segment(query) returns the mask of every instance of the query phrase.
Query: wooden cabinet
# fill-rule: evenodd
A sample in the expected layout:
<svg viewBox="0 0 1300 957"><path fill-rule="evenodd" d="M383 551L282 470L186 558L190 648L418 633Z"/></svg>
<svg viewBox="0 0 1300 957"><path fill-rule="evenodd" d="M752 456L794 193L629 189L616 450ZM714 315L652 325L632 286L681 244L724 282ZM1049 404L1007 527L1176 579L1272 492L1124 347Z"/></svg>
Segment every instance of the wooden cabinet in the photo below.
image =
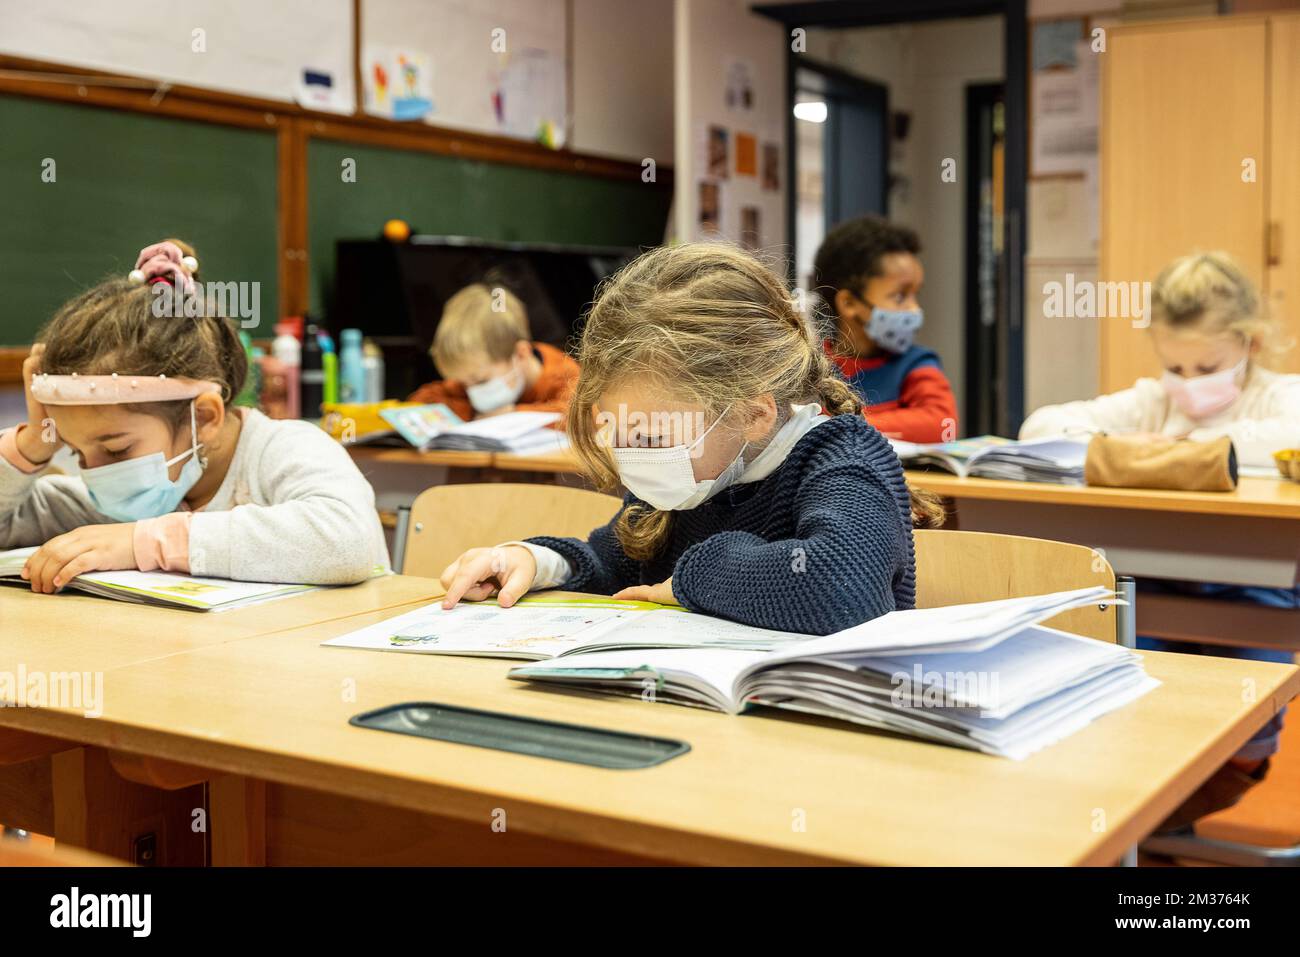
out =
<svg viewBox="0 0 1300 957"><path fill-rule="evenodd" d="M1109 30L1103 64L1101 120L1101 223L1100 278L1106 282L1149 282L1171 259L1195 251L1224 250L1234 256L1260 288L1263 303L1284 322L1289 337L1300 340L1300 91L1300 15L1248 16L1125 25ZM1100 319L1100 386L1107 392L1127 387L1138 377L1160 372L1140 319L1122 316ZM1281 367L1300 372L1300 351L1292 351Z"/></svg>

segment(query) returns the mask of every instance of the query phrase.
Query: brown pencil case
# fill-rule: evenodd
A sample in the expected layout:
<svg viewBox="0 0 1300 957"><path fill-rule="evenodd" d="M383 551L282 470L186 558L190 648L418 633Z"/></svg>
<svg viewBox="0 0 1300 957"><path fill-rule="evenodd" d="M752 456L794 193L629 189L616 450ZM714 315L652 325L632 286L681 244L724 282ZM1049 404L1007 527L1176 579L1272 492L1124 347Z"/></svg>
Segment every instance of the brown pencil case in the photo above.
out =
<svg viewBox="0 0 1300 957"><path fill-rule="evenodd" d="M1209 441L1178 440L1166 443L1154 443L1144 438L1121 435L1097 435L1092 438L1087 449L1085 468L1086 484L1094 486L1164 489L1195 491L1231 491L1237 487L1238 471L1236 455L1230 438L1225 436Z"/></svg>

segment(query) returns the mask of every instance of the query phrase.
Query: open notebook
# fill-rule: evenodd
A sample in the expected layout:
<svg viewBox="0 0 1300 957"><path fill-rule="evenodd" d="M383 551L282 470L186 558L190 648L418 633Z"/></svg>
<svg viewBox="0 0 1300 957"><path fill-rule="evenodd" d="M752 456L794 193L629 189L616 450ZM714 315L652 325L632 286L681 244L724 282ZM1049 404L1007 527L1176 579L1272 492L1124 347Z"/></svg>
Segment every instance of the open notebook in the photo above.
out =
<svg viewBox="0 0 1300 957"><path fill-rule="evenodd" d="M995 436L982 436L945 443L919 444L891 439L891 444L903 465L908 468L935 468L961 476L1074 485L1084 485L1084 471L1088 442L1063 439L1015 441Z"/></svg>
<svg viewBox="0 0 1300 957"><path fill-rule="evenodd" d="M562 598L544 595L523 597L513 608L502 609L494 602L460 603L448 611L435 603L324 642L325 646L404 652L540 660L598 650L660 648L712 648L766 650L788 646L811 636L755 628L648 602L622 601L598 597Z"/></svg>
<svg viewBox="0 0 1300 957"><path fill-rule="evenodd" d="M204 611L222 611L279 598L311 590L316 586L293 584L259 583L191 576L177 573L123 570L87 572L77 577L65 587L94 595L131 602ZM28 557L36 551L36 546L0 551L0 581L27 587L27 582L19 576Z"/></svg>
<svg viewBox="0 0 1300 957"><path fill-rule="evenodd" d="M991 602L896 612L827 637L806 639L761 652L728 648L620 650L574 654L511 669L510 678L561 683L736 714L758 705L821 715L1020 760L1144 694L1159 684L1144 673L1139 656L1122 647L1044 627L1040 622L1064 610L1116 601L1114 594L1100 587Z"/></svg>
<svg viewBox="0 0 1300 957"><path fill-rule="evenodd" d="M549 427L562 417L557 412L513 412L484 417L464 423L447 405L439 404L384 409L379 413L406 441L419 450L437 449L540 454L566 448L567 442L565 434Z"/></svg>

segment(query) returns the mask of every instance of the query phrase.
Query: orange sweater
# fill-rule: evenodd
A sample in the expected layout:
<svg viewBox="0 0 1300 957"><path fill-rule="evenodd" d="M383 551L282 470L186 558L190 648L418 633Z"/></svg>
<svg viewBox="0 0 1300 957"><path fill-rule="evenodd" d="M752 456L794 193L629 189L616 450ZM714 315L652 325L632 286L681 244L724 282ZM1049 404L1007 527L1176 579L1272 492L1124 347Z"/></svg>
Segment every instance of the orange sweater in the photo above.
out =
<svg viewBox="0 0 1300 957"><path fill-rule="evenodd" d="M545 411L562 413L566 410L571 391L579 373L579 364L558 347L534 341L532 348L542 364L541 373L533 386L524 390L515 406L515 411ZM409 396L408 401L430 404L443 403L467 422L476 416L463 384L453 380L440 380L423 385ZM563 419L555 425L563 428Z"/></svg>

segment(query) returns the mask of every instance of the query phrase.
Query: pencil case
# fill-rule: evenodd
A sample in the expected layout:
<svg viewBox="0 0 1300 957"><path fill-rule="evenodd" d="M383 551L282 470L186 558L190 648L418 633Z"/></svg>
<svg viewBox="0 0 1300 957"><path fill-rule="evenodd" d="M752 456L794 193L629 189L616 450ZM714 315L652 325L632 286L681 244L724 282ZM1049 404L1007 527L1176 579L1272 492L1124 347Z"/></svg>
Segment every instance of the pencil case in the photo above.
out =
<svg viewBox="0 0 1300 957"><path fill-rule="evenodd" d="M1230 491L1236 488L1238 477L1237 457L1231 439L1225 436L1209 441L1178 440L1166 443L1153 443L1144 438L1121 435L1096 435L1089 442L1085 463L1086 484L1094 486L1161 489L1193 491Z"/></svg>

